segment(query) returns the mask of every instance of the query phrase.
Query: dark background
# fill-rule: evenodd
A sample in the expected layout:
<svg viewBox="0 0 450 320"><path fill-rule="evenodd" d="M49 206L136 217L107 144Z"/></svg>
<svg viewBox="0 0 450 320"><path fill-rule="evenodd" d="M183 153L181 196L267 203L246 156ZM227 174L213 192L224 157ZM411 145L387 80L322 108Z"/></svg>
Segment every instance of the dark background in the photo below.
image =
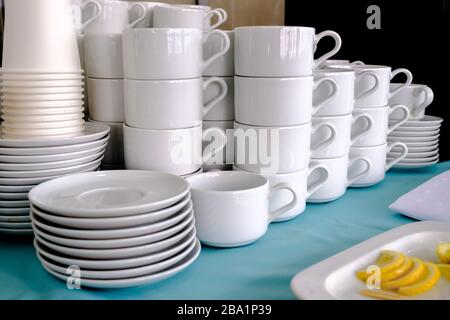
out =
<svg viewBox="0 0 450 320"><path fill-rule="evenodd" d="M343 42L341 50L333 59L361 60L369 64L380 64L390 66L394 69L404 67L410 70L414 77L413 83L428 85L434 92L434 102L426 110L426 114L439 116L445 119L441 128L440 145L441 160L450 160L450 28L450 0L422 0L418 1L394 0L360 0L356 1L340 0L286 0L286 26L307 26L316 28L317 33L330 29L339 33ZM369 16L366 12L369 5L378 5L381 10L381 30L369 30L365 24ZM318 48L317 54L330 49L334 44L332 39L323 39ZM399 76L394 82L404 81Z"/></svg>

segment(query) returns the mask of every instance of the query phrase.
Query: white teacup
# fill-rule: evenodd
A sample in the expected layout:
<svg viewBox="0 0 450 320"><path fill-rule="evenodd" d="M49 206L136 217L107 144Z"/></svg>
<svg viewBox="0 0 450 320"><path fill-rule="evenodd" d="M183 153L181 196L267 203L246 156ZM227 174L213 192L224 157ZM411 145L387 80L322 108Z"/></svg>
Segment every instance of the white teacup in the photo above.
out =
<svg viewBox="0 0 450 320"><path fill-rule="evenodd" d="M167 5L167 4L157 2L137 1L128 2L130 6L129 11L129 22L138 21L138 22L134 24L133 28L149 28L153 27L153 11L156 6ZM143 4L146 8L146 15L144 19L139 20L142 14L141 8L139 6L135 6L135 4Z"/></svg>
<svg viewBox="0 0 450 320"><path fill-rule="evenodd" d="M123 65L122 42L122 34L117 34L91 33L84 36L84 53L86 68L86 72L87 76L92 78L113 79L119 79L124 78Z"/></svg>
<svg viewBox="0 0 450 320"><path fill-rule="evenodd" d="M388 106L376 108L371 107L369 108L355 108L353 112L354 116L367 115L372 118L372 125L369 131L365 135L360 137L354 142L352 146L357 147L364 147L377 146L385 144L387 140L387 136L407 121L409 117L409 111L407 107L399 105L390 107ZM389 124L389 115L398 110L402 110L403 114L402 120L391 124ZM353 125L352 132L359 131L364 124L360 122Z"/></svg>
<svg viewBox="0 0 450 320"><path fill-rule="evenodd" d="M291 187L297 194L297 205L274 220L274 222L281 222L293 219L302 213L303 213L306 207L306 199L313 193L321 188L327 181L329 173L327 168L323 166L315 166L297 172L286 174L260 174L263 176L269 181L269 185L272 187L278 184L283 183ZM287 191L280 191L269 198L269 209L273 211L291 202L293 198L292 193ZM309 178L314 171L320 178L312 183L310 183ZM233 170L238 171L243 171L234 165Z"/></svg>
<svg viewBox="0 0 450 320"><path fill-rule="evenodd" d="M202 164L205 172L213 170L230 170L234 161L234 140L233 135L234 121L203 121L203 128L204 132L203 137L203 144L202 146L204 154L212 154L212 157ZM226 135L227 141L225 150L221 148L221 142L217 137L217 133L213 131L206 131L211 128L215 128L222 131Z"/></svg>
<svg viewBox="0 0 450 320"><path fill-rule="evenodd" d="M245 171L260 173L290 173L302 170L308 167L310 152L311 123L297 126L281 127L270 127L250 126L235 122L234 127L235 145L235 165Z"/></svg>
<svg viewBox="0 0 450 320"><path fill-rule="evenodd" d="M354 99L355 72L351 69L325 68L314 70L314 80L316 89L314 90L313 99L314 108L313 115L321 117L324 116L338 116L350 114L353 111Z"/></svg>
<svg viewBox="0 0 450 320"><path fill-rule="evenodd" d="M198 239L205 244L218 247L235 247L249 244L257 240L265 234L269 225L272 221L293 208L297 203L297 194L291 187L282 183L270 188L268 180L261 175L235 171L218 171L196 175L187 179L190 184ZM282 190L287 190L293 195L293 201L274 211L269 211L269 198Z"/></svg>
<svg viewBox="0 0 450 320"><path fill-rule="evenodd" d="M230 48L225 55L221 56L206 68L203 72L204 76L217 76L230 77L234 76L234 30L224 31L229 38L230 42ZM226 47L226 43L222 37L216 36L212 36L205 42L204 47L204 54L206 59L212 57L216 52L220 52Z"/></svg>
<svg viewBox="0 0 450 320"><path fill-rule="evenodd" d="M234 100L234 77L216 77L225 82L228 88L226 96L215 104L215 107L211 109L204 115L203 120L208 121L231 121L235 119ZM222 91L221 84L213 82L205 89L203 97L203 101L206 105L217 99L216 98ZM209 77L205 77L205 79L212 79Z"/></svg>
<svg viewBox="0 0 450 320"><path fill-rule="evenodd" d="M89 104L90 118L96 121L104 122L121 123L125 122L124 93L124 81L121 79L102 79L88 78Z"/></svg>
<svg viewBox="0 0 450 320"><path fill-rule="evenodd" d="M149 80L145 81L139 80L125 80L125 101L126 121L129 126L137 128L150 129L173 129L194 127L201 124L204 115L206 115L215 108L219 108L218 104L227 94L227 83L221 79L213 77L206 80L199 78L180 80ZM207 104L203 105L203 96L208 87L214 84L220 88L216 94Z"/></svg>
<svg viewBox="0 0 450 320"><path fill-rule="evenodd" d="M403 88L411 84L413 76L409 70L403 68L392 71L391 67L374 65L355 65L351 67L356 72L355 85L355 107L359 107L366 108L373 107L375 108L388 105L389 103L389 99ZM392 90L390 88L390 83L393 78L402 73L405 74L407 79L405 83Z"/></svg>
<svg viewBox="0 0 450 320"><path fill-rule="evenodd" d="M265 78L245 77L235 76L235 114L237 122L249 125L274 127L281 126L294 126L311 122L312 108L312 97L314 85L313 77L271 78Z"/></svg>
<svg viewBox="0 0 450 320"><path fill-rule="evenodd" d="M223 11L217 9L209 10L209 11L187 7L177 6L158 6L154 8L153 19L153 26L156 28L196 28L208 32L220 26L227 20L227 15L223 16ZM215 16L217 17L217 21L214 25L210 25L211 18Z"/></svg>
<svg viewBox="0 0 450 320"><path fill-rule="evenodd" d="M124 1L100 0L89 0L83 4L84 10L83 15L87 21L83 25L83 29L84 33L122 34L125 29L135 27L137 24L146 19L147 15L147 8L141 3L135 3L131 5ZM129 10L140 10L140 14L136 18L136 19L130 22L129 15ZM89 4L94 4L95 6L94 10L88 10Z"/></svg>
<svg viewBox="0 0 450 320"><path fill-rule="evenodd" d="M187 175L197 171L202 167L203 160L202 155L202 126L183 129L169 130L154 130L133 128L124 124L124 142L125 164L127 169L146 170L160 171L177 175ZM221 136L222 148L226 146L226 136ZM222 131L214 129L209 129L217 131L216 135L221 135ZM205 155L205 161L213 155Z"/></svg>
<svg viewBox="0 0 450 320"><path fill-rule="evenodd" d="M235 69L236 75L254 77L292 77L311 76L313 68L321 65L324 61L337 53L341 46L341 39L337 33L332 31L325 31L317 35L314 28L304 27L260 26L252 27L239 27L235 29ZM316 46L321 39L328 36L332 37L336 43L333 49L314 61L314 53Z"/></svg>
<svg viewBox="0 0 450 320"><path fill-rule="evenodd" d="M349 156L351 160L361 157L369 159L372 165L368 174L353 182L349 187L366 187L374 185L384 180L386 171L406 157L408 153L408 147L403 143L398 142L390 144L384 144L379 146L369 147L355 147L351 148ZM387 161L387 154L395 147L403 148L400 155L392 160ZM361 166L361 164L354 164L357 166Z"/></svg>
<svg viewBox="0 0 450 320"><path fill-rule="evenodd" d="M345 156L349 152L351 145L370 132L373 125L373 120L368 114L361 114L354 117L350 114L346 115L333 117L313 117L312 120L313 127L311 139L311 158L335 158ZM358 124L358 128L352 129L354 124Z"/></svg>
<svg viewBox="0 0 450 320"><path fill-rule="evenodd" d="M89 119L88 122L100 123L104 124L110 127L108 143L105 150L104 157L102 161L102 165L119 166L117 167L123 168L124 164L124 148L123 127L123 123L99 122Z"/></svg>
<svg viewBox="0 0 450 320"><path fill-rule="evenodd" d="M307 199L307 202L312 203L322 203L334 201L344 195L348 186L363 177L369 174L370 170L372 167L371 161L367 158L361 157L349 161L349 155L337 158L319 159L311 159L311 166L322 166L328 169L329 174L327 182ZM316 177L317 173L313 173L310 178L312 182L320 179L320 175ZM362 168L357 164L364 163Z"/></svg>
<svg viewBox="0 0 450 320"><path fill-rule="evenodd" d="M213 15L210 14L207 18L206 16L205 20L204 27L206 30L210 28L212 26L212 22L215 15L216 19L215 22L219 23L219 21L224 21L221 23L223 23L228 19L228 15L226 11L222 8L216 8L214 9L220 13L222 17L220 19L218 15L215 14ZM180 4L172 4L172 6L196 10L200 10L204 12L205 16L206 15L212 10L212 7L206 5L202 5ZM219 27L220 23L215 26Z"/></svg>
<svg viewBox="0 0 450 320"><path fill-rule="evenodd" d="M413 120L422 119L425 115L425 109L433 102L434 98L434 94L431 88L425 85L413 84L405 87L402 84L392 83L390 85L391 91L397 90L397 88L402 87L402 88L390 97L389 102L390 105L395 105L399 104L404 105L410 110L410 119L415 119ZM402 112L394 112L390 115L390 119L397 120L402 119Z"/></svg>
<svg viewBox="0 0 450 320"><path fill-rule="evenodd" d="M124 32L123 46L124 54L124 63L125 77L129 79L148 80L168 80L197 78L201 77L205 68L228 51L230 44L228 36L222 30L214 30L205 34L199 29L149 28L145 29L129 29ZM213 34L222 37L226 43L225 47L205 61L203 59L203 43L207 41Z"/></svg>

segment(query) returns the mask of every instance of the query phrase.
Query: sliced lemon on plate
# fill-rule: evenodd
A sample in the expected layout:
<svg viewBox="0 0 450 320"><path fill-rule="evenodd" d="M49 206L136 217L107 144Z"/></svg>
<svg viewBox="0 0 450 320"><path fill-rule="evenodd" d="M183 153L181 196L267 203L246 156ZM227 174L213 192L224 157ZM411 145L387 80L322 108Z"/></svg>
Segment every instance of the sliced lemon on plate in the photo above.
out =
<svg viewBox="0 0 450 320"><path fill-rule="evenodd" d="M439 258L441 262L446 263L450 263L450 243L442 243L438 245L436 249L436 253Z"/></svg>
<svg viewBox="0 0 450 320"><path fill-rule="evenodd" d="M450 281L450 264L439 264L437 265L441 274L446 280Z"/></svg>
<svg viewBox="0 0 450 320"><path fill-rule="evenodd" d="M412 269L414 264L412 259L408 257L405 257L403 264L396 268L391 271L388 272L381 275L381 282L387 282L401 277L408 273Z"/></svg>
<svg viewBox="0 0 450 320"><path fill-rule="evenodd" d="M386 290L395 290L399 288L411 285L417 282L421 278L425 271L425 267L424 262L417 258L411 258L413 265L409 272L398 278L386 282L382 282L381 287Z"/></svg>
<svg viewBox="0 0 450 320"><path fill-rule="evenodd" d="M397 293L392 291L378 290L362 290L360 293L365 296L377 299L388 300L405 300L406 298Z"/></svg>
<svg viewBox="0 0 450 320"><path fill-rule="evenodd" d="M399 294L408 296L412 296L421 294L426 292L432 289L440 279L440 273L439 268L435 264L427 262L423 262L426 270L418 280L418 281L408 286L401 286L398 290Z"/></svg>
<svg viewBox="0 0 450 320"><path fill-rule="evenodd" d="M405 260L405 256L401 253L395 251L389 250L383 250L377 260L374 264L380 268L381 275L387 273L399 267L403 264ZM364 269L357 272L356 275L361 281L366 281L372 273L367 272L367 269Z"/></svg>

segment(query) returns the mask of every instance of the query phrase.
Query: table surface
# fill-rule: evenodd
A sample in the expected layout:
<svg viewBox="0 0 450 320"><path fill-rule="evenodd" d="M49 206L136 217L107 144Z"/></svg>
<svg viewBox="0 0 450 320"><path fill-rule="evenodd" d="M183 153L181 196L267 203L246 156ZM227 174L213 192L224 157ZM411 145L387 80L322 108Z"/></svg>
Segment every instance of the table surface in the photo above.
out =
<svg viewBox="0 0 450 320"><path fill-rule="evenodd" d="M0 240L0 299L187 299L295 299L290 289L290 281L298 272L322 260L365 240L390 229L414 221L397 213L391 212L388 207L395 199L436 175L450 169L450 161L425 169L410 171L390 171L383 182L370 188L349 190L344 197L328 204L308 204L306 211L294 220L270 225L267 234L255 243L245 247L229 249L217 249L205 247L197 261L187 269L175 276L156 284L135 288L115 290L94 290L88 289L68 290L65 283L49 275L40 265L36 257L30 240L24 241L11 240L3 236Z"/></svg>

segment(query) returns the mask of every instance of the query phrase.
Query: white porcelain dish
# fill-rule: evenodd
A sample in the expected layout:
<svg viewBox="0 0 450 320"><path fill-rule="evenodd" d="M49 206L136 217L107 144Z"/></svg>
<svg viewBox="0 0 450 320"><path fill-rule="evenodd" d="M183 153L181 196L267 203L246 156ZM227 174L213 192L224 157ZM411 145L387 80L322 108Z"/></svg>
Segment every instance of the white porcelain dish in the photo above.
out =
<svg viewBox="0 0 450 320"><path fill-rule="evenodd" d="M438 148L431 151L425 152L412 152L408 151L407 157L404 159L423 158L432 157L438 154L439 153L439 149ZM396 152L392 151L388 153L388 157L395 158L401 155L401 153L400 152ZM0 193L0 197L1 199L1 195Z"/></svg>
<svg viewBox="0 0 450 320"><path fill-rule="evenodd" d="M14 229L0 228L0 234L4 234L20 236L28 236L33 235L33 230L31 229Z"/></svg>
<svg viewBox="0 0 450 320"><path fill-rule="evenodd" d="M437 154L431 157L417 158L404 159L399 162L399 164L407 164L412 163L410 164L419 163L426 163L433 162L439 159L439 154ZM393 158L388 158L388 160L391 160Z"/></svg>
<svg viewBox="0 0 450 320"><path fill-rule="evenodd" d="M29 223L31 222L30 216L29 215L19 216L6 216L0 215L0 222L5 223L20 223L24 222Z"/></svg>
<svg viewBox="0 0 450 320"><path fill-rule="evenodd" d="M13 229L30 229L32 228L31 223L32 222L0 222L0 228Z"/></svg>
<svg viewBox="0 0 450 320"><path fill-rule="evenodd" d="M395 131L390 134L391 137L398 137L402 138L415 137L423 137L436 136L438 133L439 135L440 129L432 131L412 132L407 132L403 131L401 132L397 132Z"/></svg>
<svg viewBox="0 0 450 320"><path fill-rule="evenodd" d="M439 117L426 115L425 117L420 120L409 120L401 126L405 128L408 127L424 127L435 126L441 124L443 121L443 119Z"/></svg>
<svg viewBox="0 0 450 320"><path fill-rule="evenodd" d="M439 149L439 145L437 142L436 144L430 145L429 146L417 147L408 146L408 152L411 153L417 153L433 151ZM394 152L398 152L399 148L395 147L394 147L392 151Z"/></svg>
<svg viewBox="0 0 450 320"><path fill-rule="evenodd" d="M422 137L402 137L388 136L387 140L390 141L398 141L400 140L405 143L412 142L419 142L417 143L424 142L434 141L438 140L440 135L439 134L435 134L437 135Z"/></svg>
<svg viewBox="0 0 450 320"><path fill-rule="evenodd" d="M8 193L0 192L0 200L27 200L28 198L28 194L27 192L23 193Z"/></svg>
<svg viewBox="0 0 450 320"><path fill-rule="evenodd" d="M398 133L405 132L428 132L432 131L439 130L441 126L441 124L440 124L432 126L424 127L417 126L417 127L412 126L410 127L406 127L403 125L399 127L394 131Z"/></svg>
<svg viewBox="0 0 450 320"><path fill-rule="evenodd" d="M439 162L439 159L436 160L431 162L415 163L408 163L402 164L404 163L399 163L393 166L392 168L399 169L420 169L429 167L434 165Z"/></svg>
<svg viewBox="0 0 450 320"><path fill-rule="evenodd" d="M169 207L181 200L189 191L189 185L183 178L168 174L148 171L141 171L126 170L122 171L106 171L74 175L70 177L62 177L42 184L30 191L29 198L34 205L49 212L53 212L70 217L113 217L147 213Z"/></svg>
<svg viewBox="0 0 450 320"><path fill-rule="evenodd" d="M0 208L0 215L5 216L5 215L12 216L16 216L29 215L30 212L30 208L28 207L24 207L26 208Z"/></svg>
<svg viewBox="0 0 450 320"><path fill-rule="evenodd" d="M35 185L15 185L17 186L11 185L0 185L0 192L9 193L27 193L27 199L28 197L28 191L32 189Z"/></svg>
<svg viewBox="0 0 450 320"><path fill-rule="evenodd" d="M429 147L433 146L434 147L439 144L439 139L437 139L432 141L418 142L407 142L401 141L404 142L408 147L409 148L416 148ZM398 141L403 139L397 139L397 141ZM392 142L394 142L393 140Z"/></svg>
<svg viewBox="0 0 450 320"><path fill-rule="evenodd" d="M291 283L291 289L299 299L327 300L342 299L348 300L371 299L360 295L360 291L368 288L363 283L354 276L356 271L369 265L375 261L381 250L387 249L399 251L409 255L431 261L436 260L435 253L437 244L441 242L450 242L450 224L441 222L418 222L409 224L390 230L329 258L301 272L294 277ZM428 293L415 297L417 299L450 299L450 287L443 278L440 283Z"/></svg>
<svg viewBox="0 0 450 320"><path fill-rule="evenodd" d="M29 207L29 201L27 200L1 200L0 203L0 207L3 208L18 208Z"/></svg>

